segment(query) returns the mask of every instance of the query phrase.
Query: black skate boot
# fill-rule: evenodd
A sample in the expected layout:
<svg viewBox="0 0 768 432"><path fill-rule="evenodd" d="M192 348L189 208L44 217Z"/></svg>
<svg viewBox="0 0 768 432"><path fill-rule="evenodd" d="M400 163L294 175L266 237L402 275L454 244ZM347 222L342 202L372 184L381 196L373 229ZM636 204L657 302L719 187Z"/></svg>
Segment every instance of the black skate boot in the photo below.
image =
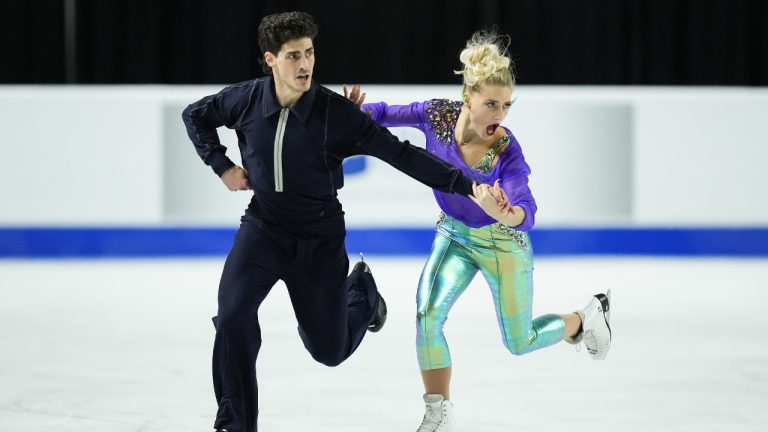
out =
<svg viewBox="0 0 768 432"><path fill-rule="evenodd" d="M376 313L372 321L368 327L368 331L373 332L378 332L384 325L386 321L387 317L387 308L386 303L380 293L377 293L378 297L378 305Z"/></svg>
<svg viewBox="0 0 768 432"><path fill-rule="evenodd" d="M387 318L387 309L386 302L377 290L378 302L376 313L368 327L368 331L373 332L379 332L385 323ZM361 252L361 260L354 266L353 271L357 271L371 274L370 268L364 260L363 254Z"/></svg>

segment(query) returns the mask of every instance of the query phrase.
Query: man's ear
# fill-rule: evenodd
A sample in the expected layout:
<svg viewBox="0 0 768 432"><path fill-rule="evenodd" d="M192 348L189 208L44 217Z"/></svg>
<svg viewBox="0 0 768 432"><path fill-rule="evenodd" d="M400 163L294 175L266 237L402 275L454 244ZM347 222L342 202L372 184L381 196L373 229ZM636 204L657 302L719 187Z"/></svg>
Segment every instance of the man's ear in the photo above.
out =
<svg viewBox="0 0 768 432"><path fill-rule="evenodd" d="M274 67L274 66L276 59L275 55L268 51L264 53L264 60L267 65L271 68Z"/></svg>

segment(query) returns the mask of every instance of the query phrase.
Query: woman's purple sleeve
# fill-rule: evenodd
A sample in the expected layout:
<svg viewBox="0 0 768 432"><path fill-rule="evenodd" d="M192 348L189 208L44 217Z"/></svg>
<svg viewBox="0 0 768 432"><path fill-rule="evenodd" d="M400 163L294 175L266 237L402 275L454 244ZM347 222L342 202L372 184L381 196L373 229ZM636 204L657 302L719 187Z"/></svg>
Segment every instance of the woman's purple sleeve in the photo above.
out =
<svg viewBox="0 0 768 432"><path fill-rule="evenodd" d="M363 104L361 108L363 112L367 112L376 123L385 127L412 127L421 129L424 122L424 102L414 102L408 105L389 105L384 102Z"/></svg>
<svg viewBox="0 0 768 432"><path fill-rule="evenodd" d="M537 206L530 189L528 185L528 177L530 173L530 168L525 160L518 142L513 136L512 139L506 151L511 152L500 174L501 178L501 183L500 185L507 195L511 205L519 206L523 208L525 212L525 217L522 223L514 228L519 231L529 231L534 225Z"/></svg>

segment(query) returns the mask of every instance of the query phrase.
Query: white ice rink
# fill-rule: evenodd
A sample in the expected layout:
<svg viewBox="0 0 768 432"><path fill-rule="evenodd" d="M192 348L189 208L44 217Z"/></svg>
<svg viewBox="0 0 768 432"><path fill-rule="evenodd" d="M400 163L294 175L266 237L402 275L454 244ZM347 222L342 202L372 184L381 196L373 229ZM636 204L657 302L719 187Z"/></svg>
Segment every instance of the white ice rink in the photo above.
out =
<svg viewBox="0 0 768 432"><path fill-rule="evenodd" d="M567 312L583 305L592 293L613 288L613 346L606 362L595 362L565 343L517 358L506 351L500 339L489 293L481 278L477 278L451 314L446 330L455 363L452 395L461 432L522 431L648 432L653 431L737 432L768 431L768 347L765 322L768 273L768 261L755 259L541 258L537 260L534 313ZM210 431L216 409L210 375L210 358L214 332L210 319L216 309L216 290L223 258L197 260L0 261L0 431L115 432L142 431ZM381 333L368 335L356 353L340 367L328 368L314 362L303 349L283 284L275 286L260 312L264 340L258 366L260 383L260 432L415 431L423 416L422 390L414 349L415 289L423 259L367 258L389 307L389 319Z"/></svg>

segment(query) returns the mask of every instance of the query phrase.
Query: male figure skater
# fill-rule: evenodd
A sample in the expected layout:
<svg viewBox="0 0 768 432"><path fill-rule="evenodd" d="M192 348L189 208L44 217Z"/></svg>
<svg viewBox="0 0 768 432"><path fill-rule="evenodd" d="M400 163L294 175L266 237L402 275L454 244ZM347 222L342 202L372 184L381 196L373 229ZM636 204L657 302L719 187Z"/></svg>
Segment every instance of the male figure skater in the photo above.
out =
<svg viewBox="0 0 768 432"><path fill-rule="evenodd" d="M213 378L218 410L214 426L218 431L257 431L258 393L255 363L261 343L257 309L278 279L285 281L297 320L299 336L314 359L328 366L338 365L353 353L368 330L379 331L386 318L386 305L379 294L368 266L361 260L347 277L349 263L345 246L345 223L337 192L343 185L342 160L352 155L370 155L383 160L432 189L469 196L473 185L460 171L407 142L400 142L345 98L313 82L314 51L313 40L319 30L310 15L297 11L266 16L257 29L266 71L270 76L233 85L186 107L182 117L199 157L217 173L230 191L253 189L254 195L244 216L223 270L218 293L218 312L213 357ZM215 128L222 126L236 130L244 167L236 166L226 155Z"/></svg>

